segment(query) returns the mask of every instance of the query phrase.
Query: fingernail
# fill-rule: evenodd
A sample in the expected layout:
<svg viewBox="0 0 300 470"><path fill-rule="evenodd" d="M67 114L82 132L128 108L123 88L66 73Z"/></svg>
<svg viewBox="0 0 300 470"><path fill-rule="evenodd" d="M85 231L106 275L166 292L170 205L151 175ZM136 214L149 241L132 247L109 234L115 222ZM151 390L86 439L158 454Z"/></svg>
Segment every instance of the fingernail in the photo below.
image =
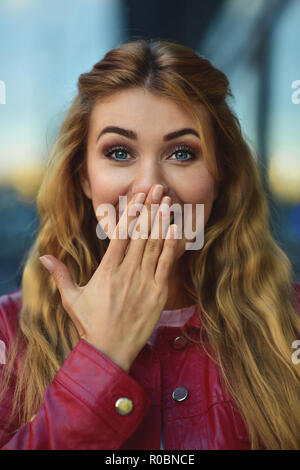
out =
<svg viewBox="0 0 300 470"><path fill-rule="evenodd" d="M170 205L171 201L171 198L169 196L165 196L162 200L161 202L161 206L162 204L166 204Z"/></svg>
<svg viewBox="0 0 300 470"><path fill-rule="evenodd" d="M145 193L138 193L135 198L134 202L137 203L143 203L145 199Z"/></svg>
<svg viewBox="0 0 300 470"><path fill-rule="evenodd" d="M52 264L52 260L51 262L50 259L45 256L43 256L39 258L41 262L47 270L51 273L54 267L53 262Z"/></svg>
<svg viewBox="0 0 300 470"><path fill-rule="evenodd" d="M160 204L159 211L164 214L168 214L170 210L171 200L172 199L168 196L165 196L162 200Z"/></svg>
<svg viewBox="0 0 300 470"><path fill-rule="evenodd" d="M162 185L156 185L152 193L152 200L155 202L159 202L161 198L163 193L163 189L164 189Z"/></svg>

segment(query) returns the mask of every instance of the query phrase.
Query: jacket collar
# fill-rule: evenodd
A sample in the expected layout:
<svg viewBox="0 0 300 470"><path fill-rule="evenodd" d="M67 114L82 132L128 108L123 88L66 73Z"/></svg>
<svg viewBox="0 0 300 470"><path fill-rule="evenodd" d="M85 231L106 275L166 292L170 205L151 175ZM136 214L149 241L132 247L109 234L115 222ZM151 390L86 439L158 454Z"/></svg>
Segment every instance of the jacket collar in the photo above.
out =
<svg viewBox="0 0 300 470"><path fill-rule="evenodd" d="M202 324L199 318L199 309L198 305L196 305L194 313L188 320L185 325L185 327L192 327L201 328Z"/></svg>

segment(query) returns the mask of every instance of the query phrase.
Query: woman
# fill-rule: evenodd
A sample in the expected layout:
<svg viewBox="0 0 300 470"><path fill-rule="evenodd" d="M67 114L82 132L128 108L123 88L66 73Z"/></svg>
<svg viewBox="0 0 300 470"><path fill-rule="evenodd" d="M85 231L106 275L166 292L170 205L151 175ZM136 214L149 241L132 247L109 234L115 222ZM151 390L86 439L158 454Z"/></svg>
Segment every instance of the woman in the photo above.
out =
<svg viewBox="0 0 300 470"><path fill-rule="evenodd" d="M295 449L300 447L299 368L292 360L292 343L299 338L300 322L290 263L269 232L267 203L255 163L236 118L225 100L231 94L227 77L207 60L185 46L164 41L137 40L110 51L91 71L79 76L78 93L64 121L37 198L41 223L36 240L29 254L23 274L22 289L1 299L1 340L7 349L7 364L2 365L1 444L3 449ZM199 227L196 217L196 206L204 204L204 245L199 249L187 249L185 233L169 227L168 209L172 203L182 208L192 204L193 241ZM121 211L115 229L100 210L103 204ZM126 196L128 202L121 208L120 196ZM154 228L159 235L151 238Z"/></svg>

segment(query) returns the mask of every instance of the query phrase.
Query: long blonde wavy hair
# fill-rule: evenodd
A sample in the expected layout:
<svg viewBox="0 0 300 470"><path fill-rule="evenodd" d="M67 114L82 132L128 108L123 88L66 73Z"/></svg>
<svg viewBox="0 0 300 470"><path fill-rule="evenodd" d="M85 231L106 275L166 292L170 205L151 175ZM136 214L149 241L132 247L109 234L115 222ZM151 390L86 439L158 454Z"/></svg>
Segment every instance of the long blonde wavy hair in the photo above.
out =
<svg viewBox="0 0 300 470"><path fill-rule="evenodd" d="M99 240L96 235L97 221L91 203L81 189L80 178L85 172L86 140L91 112L96 102L120 90L139 87L181 103L195 118L204 147L204 156L220 188L205 230L204 247L198 251L186 253L187 278L185 286L198 304L203 328L223 380L238 407L247 427L253 449L295 449L300 448L300 371L291 359L291 345L300 329L300 320L295 310L292 268L288 258L271 236L267 201L252 151L242 135L240 125L227 100L232 95L227 77L207 60L188 47L171 42L138 39L108 52L88 73L81 74L78 81L78 92L61 126L60 133L51 153L37 197L40 225L36 238L26 260L22 281L22 306L19 319L19 328L15 340L10 346L9 361L5 368L2 392L9 386L14 364L18 357L18 373L15 379L13 403L10 417L17 420L19 426L25 425L41 406L45 390L79 339L75 326L63 307L57 287L38 259L44 254L51 254L66 264L77 285L85 285L96 270L108 245L106 240ZM213 167L199 117L199 104L204 105L210 115L215 137L216 163Z"/></svg>

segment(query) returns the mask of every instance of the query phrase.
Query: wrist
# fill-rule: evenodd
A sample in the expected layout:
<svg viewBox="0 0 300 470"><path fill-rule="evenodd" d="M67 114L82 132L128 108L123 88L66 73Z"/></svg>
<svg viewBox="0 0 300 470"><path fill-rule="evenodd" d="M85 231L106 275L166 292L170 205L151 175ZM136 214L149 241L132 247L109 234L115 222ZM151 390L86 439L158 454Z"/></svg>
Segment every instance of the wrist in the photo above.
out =
<svg viewBox="0 0 300 470"><path fill-rule="evenodd" d="M124 354L113 353L105 348L94 341L88 338L84 335L80 335L80 339L83 339L89 344L106 356L110 360L120 367L121 368L127 373L129 373L130 368L132 364L132 361L131 361L124 356Z"/></svg>

